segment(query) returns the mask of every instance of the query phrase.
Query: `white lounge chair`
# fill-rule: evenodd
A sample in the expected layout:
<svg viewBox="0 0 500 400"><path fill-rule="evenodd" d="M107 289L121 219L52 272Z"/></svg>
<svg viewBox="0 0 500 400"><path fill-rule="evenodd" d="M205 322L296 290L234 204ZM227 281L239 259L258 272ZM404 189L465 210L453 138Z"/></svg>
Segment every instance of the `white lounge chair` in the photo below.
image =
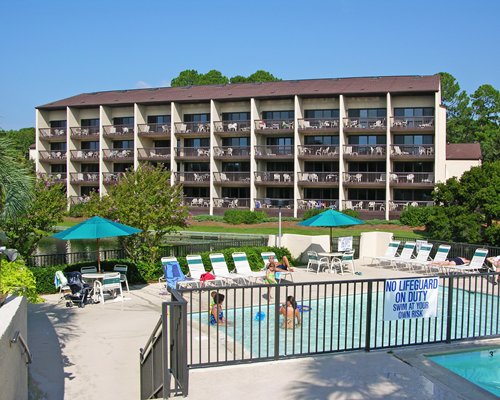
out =
<svg viewBox="0 0 500 400"><path fill-rule="evenodd" d="M488 249L478 248L475 252L470 262L466 264L461 265L447 266L443 266L443 270L447 270L459 273L470 273L477 272L483 268L487 268L485 265L486 258L488 254Z"/></svg>
<svg viewBox="0 0 500 400"><path fill-rule="evenodd" d="M444 262L448 256L451 246L449 245L440 245L437 250L436 254L435 254L433 259L425 264L425 268L427 272L431 273L435 267L439 273L439 271L443 272L439 263Z"/></svg>
<svg viewBox="0 0 500 400"><path fill-rule="evenodd" d="M239 275L243 275L250 279L254 279L256 283L258 279L264 280L266 276L266 273L261 271L259 272L252 271L247 257L246 253L242 252L236 252L231 254L235 265L235 269Z"/></svg>
<svg viewBox="0 0 500 400"><path fill-rule="evenodd" d="M245 284L249 282L247 277L243 275L232 272L229 271L223 254L221 253L213 253L209 255L209 256L212 267L213 273L216 278L221 278L225 279L229 283L235 283L233 284L241 283Z"/></svg>
<svg viewBox="0 0 500 400"><path fill-rule="evenodd" d="M408 263L409 269L414 269L417 267L421 267L425 268L426 264L430 261L430 253L433 247L433 244L427 243L421 245L416 257Z"/></svg>
<svg viewBox="0 0 500 400"><path fill-rule="evenodd" d="M262 258L264 263L264 266L263 271L267 270L267 267L269 263L269 259L272 257L279 265L279 263L274 252L262 252L261 255ZM276 274L276 278L279 283L283 277L284 276L289 276L291 281L293 281L293 276L291 272L287 271L278 271Z"/></svg>
<svg viewBox="0 0 500 400"><path fill-rule="evenodd" d="M391 262L392 265L395 270L397 270L399 265L400 266L406 266L411 261L413 257L413 253L416 246L416 242L406 242L399 256L400 257L395 257Z"/></svg>
<svg viewBox="0 0 500 400"><path fill-rule="evenodd" d="M372 260L371 264L381 264L384 262L390 261L396 256L400 243L400 241L391 241L388 246L383 256L377 257L373 257Z"/></svg>
<svg viewBox="0 0 500 400"><path fill-rule="evenodd" d="M201 255L187 255L186 258L189 270L189 277L199 282L200 287L203 283L206 285L218 284L218 283L222 284L226 283L226 279L216 278L212 280L201 281L201 276L207 272L203 263Z"/></svg>

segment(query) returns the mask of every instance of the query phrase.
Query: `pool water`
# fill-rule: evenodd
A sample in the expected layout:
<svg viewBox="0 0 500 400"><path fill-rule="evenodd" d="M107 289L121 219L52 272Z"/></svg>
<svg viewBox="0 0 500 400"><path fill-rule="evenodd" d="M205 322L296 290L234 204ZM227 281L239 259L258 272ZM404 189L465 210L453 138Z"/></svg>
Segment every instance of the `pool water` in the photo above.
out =
<svg viewBox="0 0 500 400"><path fill-rule="evenodd" d="M437 355L433 356L428 356L432 361L442 366L460 376L488 391L500 397L500 348L491 348L486 350Z"/></svg>

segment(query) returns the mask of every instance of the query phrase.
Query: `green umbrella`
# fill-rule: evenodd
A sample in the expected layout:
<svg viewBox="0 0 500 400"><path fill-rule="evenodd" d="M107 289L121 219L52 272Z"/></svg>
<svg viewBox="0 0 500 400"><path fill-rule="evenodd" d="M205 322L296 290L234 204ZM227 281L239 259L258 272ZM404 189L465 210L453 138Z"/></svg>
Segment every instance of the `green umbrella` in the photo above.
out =
<svg viewBox="0 0 500 400"><path fill-rule="evenodd" d="M330 209L303 221L302 221L297 224L301 226L324 227L330 227L330 252L332 252L332 227L348 226L353 225L364 224L364 221L358 219L347 215L337 211Z"/></svg>
<svg viewBox="0 0 500 400"><path fill-rule="evenodd" d="M62 240L85 239L96 239L97 243L97 254L98 270L100 273L100 264L99 239L101 238L121 236L126 236L141 232L141 230L96 216L65 230L51 236Z"/></svg>

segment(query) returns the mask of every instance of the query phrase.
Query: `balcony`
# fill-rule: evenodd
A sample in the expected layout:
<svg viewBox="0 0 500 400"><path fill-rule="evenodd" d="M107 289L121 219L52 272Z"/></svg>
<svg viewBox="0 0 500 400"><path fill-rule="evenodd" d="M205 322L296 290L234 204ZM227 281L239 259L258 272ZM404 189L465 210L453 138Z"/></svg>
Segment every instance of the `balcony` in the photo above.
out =
<svg viewBox="0 0 500 400"><path fill-rule="evenodd" d="M223 209L226 208L230 208L249 209L250 207L250 199L248 198L231 198L225 197L223 198L213 198L213 203L215 208L219 208Z"/></svg>
<svg viewBox="0 0 500 400"><path fill-rule="evenodd" d="M431 201L389 201L389 211L392 212L401 212L405 210L406 208L411 207L421 207L432 206L435 204Z"/></svg>
<svg viewBox="0 0 500 400"><path fill-rule="evenodd" d="M339 132L339 118L329 119L325 119L307 118L305 119L298 119L299 133L319 135L329 133L335 133Z"/></svg>
<svg viewBox="0 0 500 400"><path fill-rule="evenodd" d="M323 187L327 182L329 187L338 186L338 182L339 172L298 172L298 185L308 187Z"/></svg>
<svg viewBox="0 0 500 400"><path fill-rule="evenodd" d="M267 146L255 146L255 159L270 159L274 160L279 159L283 160L288 159L294 159L294 145L269 145Z"/></svg>
<svg viewBox="0 0 500 400"><path fill-rule="evenodd" d="M355 118L349 117L344 119L344 132L379 132L381 133L386 132L386 128L387 126L385 118Z"/></svg>
<svg viewBox="0 0 500 400"><path fill-rule="evenodd" d="M206 172L174 172L174 178L176 183L181 183L185 186L195 186L208 187L210 183L210 175L208 171Z"/></svg>
<svg viewBox="0 0 500 400"><path fill-rule="evenodd" d="M396 160L411 161L434 160L434 145L391 145L391 159Z"/></svg>
<svg viewBox="0 0 500 400"><path fill-rule="evenodd" d="M175 159L182 161L200 161L198 162L208 161L210 156L210 147L176 147L175 150Z"/></svg>
<svg viewBox="0 0 500 400"><path fill-rule="evenodd" d="M161 147L157 147L153 148L137 148L138 156L138 160L143 161L165 161L170 160L170 155L171 149L166 147L165 148Z"/></svg>
<svg viewBox="0 0 500 400"><path fill-rule="evenodd" d="M293 216L294 203L294 199L268 198L255 198L254 201L254 206L256 211L263 210L270 216L277 216L280 211L283 216Z"/></svg>
<svg viewBox="0 0 500 400"><path fill-rule="evenodd" d="M255 120L255 132L264 135L268 135L270 136L280 134L292 134L294 131L294 124L293 120Z"/></svg>
<svg viewBox="0 0 500 400"><path fill-rule="evenodd" d="M106 149L102 151L103 153L103 160L106 161L133 162L134 160L134 156L133 149L121 149L117 148L119 149Z"/></svg>
<svg viewBox="0 0 500 400"><path fill-rule="evenodd" d="M39 131L39 135L40 139L43 139L49 141L66 141L66 129L64 128L40 128Z"/></svg>
<svg viewBox="0 0 500 400"><path fill-rule="evenodd" d="M354 172L343 172L343 182L346 187L354 187L358 186L371 187L383 188L386 184L386 172L362 172L356 171Z"/></svg>
<svg viewBox="0 0 500 400"><path fill-rule="evenodd" d="M344 145L344 158L348 160L370 161L371 160L385 160L386 156L386 144L366 145L362 145L350 144L348 145Z"/></svg>
<svg viewBox="0 0 500 400"><path fill-rule="evenodd" d="M106 184L117 184L121 178L125 173L123 172L104 172L103 175L103 183Z"/></svg>
<svg viewBox="0 0 500 400"><path fill-rule="evenodd" d="M70 173L70 182L74 184L99 184L99 173L97 172L77 172L75 173Z"/></svg>
<svg viewBox="0 0 500 400"><path fill-rule="evenodd" d="M175 128L175 135L178 137L209 137L210 133L210 123L204 122L205 123L195 122L180 122L174 124Z"/></svg>
<svg viewBox="0 0 500 400"><path fill-rule="evenodd" d="M327 161L338 160L339 156L339 147L334 145L329 146L327 145L302 145L298 147L298 158L303 160L316 161Z"/></svg>
<svg viewBox="0 0 500 400"><path fill-rule="evenodd" d="M59 173L39 173L40 178L41 178L50 183L61 183L65 184L66 182L67 176L66 172L63 172Z"/></svg>
<svg viewBox="0 0 500 400"><path fill-rule="evenodd" d="M88 127L71 127L70 130L70 134L72 139L91 139L95 140L99 138L99 136L100 130L98 126L90 126Z"/></svg>
<svg viewBox="0 0 500 400"><path fill-rule="evenodd" d="M334 209L338 209L338 199L297 199L298 205L298 210L321 209L325 209L329 208Z"/></svg>
<svg viewBox="0 0 500 400"><path fill-rule="evenodd" d="M72 161L82 161L91 163L92 162L99 162L99 150L71 150L70 153L70 157Z"/></svg>
<svg viewBox="0 0 500 400"><path fill-rule="evenodd" d="M223 186L232 186L236 187L247 186L250 184L250 172L249 171L245 172L213 172L214 179L214 183Z"/></svg>
<svg viewBox="0 0 500 400"><path fill-rule="evenodd" d="M133 126L127 125L107 125L103 127L103 137L111 139L132 139L134 136L134 131Z"/></svg>
<svg viewBox="0 0 500 400"><path fill-rule="evenodd" d="M244 137L249 136L251 129L251 121L247 120L243 121L214 121L214 131L216 135L223 137Z"/></svg>
<svg viewBox="0 0 500 400"><path fill-rule="evenodd" d="M50 151L39 151L39 159L41 162L54 163L61 163L65 162L67 158L67 154L65 150L54 150Z"/></svg>
<svg viewBox="0 0 500 400"><path fill-rule="evenodd" d="M375 212L379 211L385 212L386 202L385 200L344 200L343 203L343 209L351 209L361 211Z"/></svg>
<svg viewBox="0 0 500 400"><path fill-rule="evenodd" d="M426 131L434 131L434 117L426 117L423 116L419 117L391 117L391 132Z"/></svg>
<svg viewBox="0 0 500 400"><path fill-rule="evenodd" d="M433 172L409 172L393 172L389 174L390 179L390 183L392 187L416 187L414 186L429 188L433 188L435 183L434 174Z"/></svg>
<svg viewBox="0 0 500 400"><path fill-rule="evenodd" d="M70 196L69 198L71 206L72 205L74 205L88 202L90 199L90 197L85 195L81 195L83 196Z"/></svg>
<svg viewBox="0 0 500 400"><path fill-rule="evenodd" d="M186 205L190 207L198 207L209 208L210 204L210 199L208 198L202 198L188 197L184 197L183 200L184 205Z"/></svg>
<svg viewBox="0 0 500 400"><path fill-rule="evenodd" d="M217 160L245 161L250 159L250 147L248 146L237 147L223 146L213 146L214 155L214 159Z"/></svg>
<svg viewBox="0 0 500 400"><path fill-rule="evenodd" d="M271 172L257 171L259 172L254 172L255 184L259 186L276 186L293 187L293 183L294 175L293 171L287 172Z"/></svg>
<svg viewBox="0 0 500 400"><path fill-rule="evenodd" d="M148 138L163 139L167 139L171 137L171 128L170 124L150 123L152 124L138 124L138 136Z"/></svg>

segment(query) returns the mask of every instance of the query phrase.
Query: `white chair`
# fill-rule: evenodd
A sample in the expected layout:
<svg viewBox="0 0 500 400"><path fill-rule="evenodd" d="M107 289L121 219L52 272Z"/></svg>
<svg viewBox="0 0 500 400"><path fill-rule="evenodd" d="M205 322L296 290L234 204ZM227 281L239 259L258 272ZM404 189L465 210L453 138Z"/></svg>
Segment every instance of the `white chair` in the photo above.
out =
<svg viewBox="0 0 500 400"><path fill-rule="evenodd" d="M459 273L468 273L479 272L479 270L486 267L485 264L486 258L488 254L488 249L478 248L475 252L470 262L462 265L448 266L443 266L443 270L447 270L452 271Z"/></svg>
<svg viewBox="0 0 500 400"><path fill-rule="evenodd" d="M280 182L281 180L281 175L279 174L273 174L273 180L276 181Z"/></svg>
<svg viewBox="0 0 500 400"><path fill-rule="evenodd" d="M301 129L307 129L311 127L310 122L310 121L303 120L302 122L301 120Z"/></svg>
<svg viewBox="0 0 500 400"><path fill-rule="evenodd" d="M413 253L416 246L416 242L406 242L398 258L397 255L391 262L394 269L397 270L399 266L403 267L409 264L413 258Z"/></svg>
<svg viewBox="0 0 500 400"><path fill-rule="evenodd" d="M228 131L237 131L237 124L236 122L234 123L230 123L226 126L228 126Z"/></svg>
<svg viewBox="0 0 500 400"><path fill-rule="evenodd" d="M89 266L85 267L81 267L80 270L81 274L90 273L97 273L97 267L93 266Z"/></svg>
<svg viewBox="0 0 500 400"><path fill-rule="evenodd" d="M227 156L232 156L233 154L233 149L229 147L230 148L227 148L225 152Z"/></svg>
<svg viewBox="0 0 500 400"><path fill-rule="evenodd" d="M340 268L340 271L343 276L344 271L344 267L345 268L349 269L354 275L356 273L355 269L354 260L354 251L348 251L343 254L341 258L335 258L332 260L331 267L332 270L337 267Z"/></svg>
<svg viewBox="0 0 500 400"><path fill-rule="evenodd" d="M368 210L370 210L370 209L374 211L375 211L376 204L375 201L370 201L368 204Z"/></svg>
<svg viewBox="0 0 500 400"><path fill-rule="evenodd" d="M256 283L258 279L264 280L266 276L266 273L262 271L256 272L257 271L252 271L247 257L246 253L242 252L236 252L231 254L234 262L235 268L238 274L245 276L250 279L254 279Z"/></svg>
<svg viewBox="0 0 500 400"><path fill-rule="evenodd" d="M199 204L198 205L198 200L197 198L193 198L191 201L191 206L198 206Z"/></svg>
<svg viewBox="0 0 500 400"><path fill-rule="evenodd" d="M181 133L185 133L187 130L187 124L182 123L180 124L179 125L179 132Z"/></svg>
<svg viewBox="0 0 500 400"><path fill-rule="evenodd" d="M396 257L398 248L399 248L400 242L401 241L390 241L388 247L387 247L385 252L383 256L377 257L373 257L372 260L372 264L381 264L384 262L390 261Z"/></svg>
<svg viewBox="0 0 500 400"><path fill-rule="evenodd" d="M122 133L128 133L129 132L129 128L127 127L123 127L122 129Z"/></svg>
<svg viewBox="0 0 500 400"><path fill-rule="evenodd" d="M216 278L221 278L225 279L229 283L241 283L245 284L248 283L248 277L240 274L229 271L223 253L211 253L209 257L212 267L213 272Z"/></svg>
<svg viewBox="0 0 500 400"><path fill-rule="evenodd" d="M407 155L410 153L400 150L402 149L398 146L394 146L393 150L393 154L396 155Z"/></svg>
<svg viewBox="0 0 500 400"><path fill-rule="evenodd" d="M229 207L232 208L237 208L238 206L238 199L234 199L230 202Z"/></svg>
<svg viewBox="0 0 500 400"><path fill-rule="evenodd" d="M214 279L201 281L201 276L207 272L203 263L201 255L187 255L186 260L188 265L189 273L189 277L198 282L199 286L206 285L206 286L219 284L223 284L227 281L223 279Z"/></svg>
<svg viewBox="0 0 500 400"><path fill-rule="evenodd" d="M353 151L353 147L351 146L346 146L345 150L345 154L348 155L358 155L358 153Z"/></svg>
<svg viewBox="0 0 500 400"><path fill-rule="evenodd" d="M94 281L94 294L102 305L104 305L105 295L108 294L115 298L118 296L118 292L123 302L123 295L121 281L119 272L105 273L101 283L100 279Z"/></svg>
<svg viewBox="0 0 500 400"><path fill-rule="evenodd" d="M109 133L111 134L115 134L117 131L117 130L115 126L111 126L109 129Z"/></svg>
<svg viewBox="0 0 500 400"><path fill-rule="evenodd" d="M308 251L307 253L308 259L308 263L306 268L306 272L313 271L315 270L316 274L320 271L321 267L330 269L330 266L329 261L327 257L319 257L316 251ZM315 267L314 269L312 268Z"/></svg>
<svg viewBox="0 0 500 400"><path fill-rule="evenodd" d="M114 272L119 272L120 274L120 281L122 284L125 283L127 291L128 292L129 292L129 288L127 276L128 268L128 266L123 264L116 264L113 269Z"/></svg>
<svg viewBox="0 0 500 400"><path fill-rule="evenodd" d="M375 182L385 182L386 178L386 174L384 173L382 173L379 178L377 178L376 177Z"/></svg>
<svg viewBox="0 0 500 400"><path fill-rule="evenodd" d="M408 174L406 178L407 182L412 183L414 182L414 178L415 178L414 174Z"/></svg>
<svg viewBox="0 0 500 400"><path fill-rule="evenodd" d="M56 290L59 290L59 294L61 295L61 300L64 296L63 292L65 291L69 291L71 290L68 284L67 278L66 277L62 271L56 271L54 279L54 283Z"/></svg>
<svg viewBox="0 0 500 400"><path fill-rule="evenodd" d="M438 271L443 272L441 267L439 264L443 262L447 259L451 246L449 245L440 245L437 251L432 260L425 263L424 267L428 272L432 272L434 268L438 270Z"/></svg>
<svg viewBox="0 0 500 400"><path fill-rule="evenodd" d="M430 261L430 253L433 247L433 245L429 243L426 243L421 245L416 257L408 263L409 268L413 270L417 267L424 267L425 269L425 265Z"/></svg>
<svg viewBox="0 0 500 400"><path fill-rule="evenodd" d="M317 174L313 173L314 174L309 174L309 180L312 182L318 182L319 180L319 178Z"/></svg>
<svg viewBox="0 0 500 400"><path fill-rule="evenodd" d="M354 209L362 210L363 208L363 201L359 201L358 203L353 206L353 210Z"/></svg>
<svg viewBox="0 0 500 400"><path fill-rule="evenodd" d="M361 182L363 177L363 174L359 173L357 173L354 177L355 181L357 182Z"/></svg>
<svg viewBox="0 0 500 400"><path fill-rule="evenodd" d="M288 174L283 174L283 181L286 182L291 182L291 176Z"/></svg>

